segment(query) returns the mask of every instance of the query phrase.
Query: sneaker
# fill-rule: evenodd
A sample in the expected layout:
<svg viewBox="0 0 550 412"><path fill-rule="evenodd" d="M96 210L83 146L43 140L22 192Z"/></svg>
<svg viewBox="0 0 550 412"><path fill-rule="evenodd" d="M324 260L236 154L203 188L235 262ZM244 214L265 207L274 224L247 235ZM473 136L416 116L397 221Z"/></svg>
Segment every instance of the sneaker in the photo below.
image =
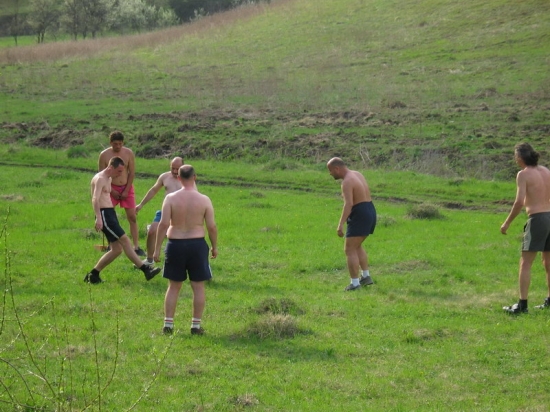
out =
<svg viewBox="0 0 550 412"><path fill-rule="evenodd" d="M520 308L519 303L516 303L510 306L504 306L503 309L506 312L510 314L517 314L524 313L528 313L528 309L527 307L523 308Z"/></svg>
<svg viewBox="0 0 550 412"><path fill-rule="evenodd" d="M539 305L535 306L535 308L540 309L545 309L550 307L550 297L547 297L542 305Z"/></svg>
<svg viewBox="0 0 550 412"><path fill-rule="evenodd" d="M145 265L144 269L143 270L146 280L148 281L155 277L158 273L160 273L162 269L159 267L154 267L151 265Z"/></svg>
<svg viewBox="0 0 550 412"><path fill-rule="evenodd" d="M173 333L173 328L171 328L166 326L164 327L163 328L162 333L165 335L172 335Z"/></svg>
<svg viewBox="0 0 550 412"><path fill-rule="evenodd" d="M369 276L363 277L363 275L360 279L360 285L366 286L367 285L372 285L374 283L371 277Z"/></svg>
<svg viewBox="0 0 550 412"><path fill-rule="evenodd" d="M346 291L351 291L357 289L361 287L361 285L358 285L356 286L351 283L343 290Z"/></svg>
<svg viewBox="0 0 550 412"><path fill-rule="evenodd" d="M141 257L145 257L147 256L145 252L139 247L136 249L135 250L136 254Z"/></svg>
<svg viewBox="0 0 550 412"><path fill-rule="evenodd" d="M91 273L89 273L85 276L84 281L85 283L98 284L103 282L99 275L94 275Z"/></svg>
<svg viewBox="0 0 550 412"><path fill-rule="evenodd" d="M205 334L205 330L202 328L191 328L190 330L192 335L203 335Z"/></svg>

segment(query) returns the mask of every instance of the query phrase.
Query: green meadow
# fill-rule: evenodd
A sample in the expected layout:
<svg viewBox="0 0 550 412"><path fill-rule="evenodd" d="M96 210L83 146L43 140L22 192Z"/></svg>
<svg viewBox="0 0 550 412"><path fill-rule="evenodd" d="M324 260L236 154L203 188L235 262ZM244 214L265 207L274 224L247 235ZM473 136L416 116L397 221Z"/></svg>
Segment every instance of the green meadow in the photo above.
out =
<svg viewBox="0 0 550 412"><path fill-rule="evenodd" d="M515 196L513 145L525 139L541 152L541 163L548 165L550 4L544 0L451 2L447 0L397 2L385 0L276 0L204 18L177 28L140 35L73 42L59 42L13 47L6 38L0 41L0 255L2 291L0 326L0 410L13 411L547 411L550 398L547 387L549 312L534 310L548 294L540 260L533 267L529 314L515 317L504 314L501 307L517 301L517 275L524 215L518 217L505 237L499 231ZM182 289L172 337L162 335L164 294L168 283L160 275L148 282L123 255L102 272L103 285L87 285L82 279L101 256L102 235L95 233L89 186L101 150L107 146L109 132L122 129L136 156L136 197L139 202L176 154L197 169L199 189L213 200L219 232L219 257L211 262L214 278L207 285L207 304L203 320L206 336L190 336L191 292L188 284ZM339 155L368 179L378 214L377 230L365 243L375 284L350 293L342 291L349 281L341 239L335 233L342 206L339 184L326 171L326 160ZM160 194L138 214L141 247L145 247L145 228L162 202ZM440 215L419 218L415 211L434 208ZM124 228L129 229L123 213L118 214Z"/></svg>

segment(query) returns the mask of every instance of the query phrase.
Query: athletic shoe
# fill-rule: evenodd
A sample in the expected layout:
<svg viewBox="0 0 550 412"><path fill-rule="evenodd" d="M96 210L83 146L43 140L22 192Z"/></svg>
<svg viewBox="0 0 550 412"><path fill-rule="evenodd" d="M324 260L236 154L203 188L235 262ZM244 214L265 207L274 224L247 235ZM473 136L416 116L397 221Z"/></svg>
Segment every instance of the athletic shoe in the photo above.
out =
<svg viewBox="0 0 550 412"><path fill-rule="evenodd" d="M160 273L162 269L159 267L154 267L151 265L145 265L144 269L142 269L144 273L146 280L149 281L159 273Z"/></svg>
<svg viewBox="0 0 550 412"><path fill-rule="evenodd" d="M147 256L145 252L139 247L134 251L136 252L138 256L142 257L146 257Z"/></svg>
<svg viewBox="0 0 550 412"><path fill-rule="evenodd" d="M547 297L542 305L539 305L535 306L535 308L540 309L545 309L550 307L550 297Z"/></svg>
<svg viewBox="0 0 550 412"><path fill-rule="evenodd" d="M358 285L356 286L351 283L343 290L346 291L351 291L357 289L361 287L361 285Z"/></svg>
<svg viewBox="0 0 550 412"><path fill-rule="evenodd" d="M516 303L510 306L504 306L503 309L506 312L510 314L515 314L528 313L528 309L527 307L523 308L520 308L519 303Z"/></svg>
<svg viewBox="0 0 550 412"><path fill-rule="evenodd" d="M90 272L85 276L84 281L85 283L98 284L103 282L99 275L94 275Z"/></svg>
<svg viewBox="0 0 550 412"><path fill-rule="evenodd" d="M360 285L366 286L368 285L372 285L374 283L371 277L369 276L367 276L363 277L363 275L360 279Z"/></svg>
<svg viewBox="0 0 550 412"><path fill-rule="evenodd" d="M147 260L143 260L142 263L143 264L150 266L153 266L154 264L154 262L150 262L146 259ZM142 267L140 266L142 265L138 266L134 264L133 267L135 269L139 269Z"/></svg>
<svg viewBox="0 0 550 412"><path fill-rule="evenodd" d="M165 335L172 335L173 333L173 328L168 327L164 326L166 327L163 327L162 333Z"/></svg>
<svg viewBox="0 0 550 412"><path fill-rule="evenodd" d="M190 330L192 335L203 335L205 334L205 330L202 328L191 328Z"/></svg>

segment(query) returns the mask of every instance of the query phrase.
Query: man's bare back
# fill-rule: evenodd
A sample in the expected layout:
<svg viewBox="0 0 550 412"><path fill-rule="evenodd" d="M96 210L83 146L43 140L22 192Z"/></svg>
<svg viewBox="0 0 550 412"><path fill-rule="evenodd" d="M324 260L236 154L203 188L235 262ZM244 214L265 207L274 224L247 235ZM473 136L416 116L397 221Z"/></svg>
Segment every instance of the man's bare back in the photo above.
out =
<svg viewBox="0 0 550 412"><path fill-rule="evenodd" d="M364 202L368 202L372 200L369 187L366 180L363 175L363 174L357 171L349 170L343 179L342 183L342 187L343 193L347 193L351 194L351 204L354 205Z"/></svg>
<svg viewBox="0 0 550 412"><path fill-rule="evenodd" d="M533 167L527 167L519 172L517 177L519 188L524 180L525 190L524 204L527 214L530 215L537 213L546 212L550 212L550 170L543 166L537 166Z"/></svg>
<svg viewBox="0 0 550 412"><path fill-rule="evenodd" d="M173 239L185 239L200 238L205 236L204 224L207 217L212 210L212 205L210 200L207 196L200 194L197 190L181 189L166 196L162 212L163 218L165 214L165 208L169 208L170 224L167 233L168 238Z"/></svg>

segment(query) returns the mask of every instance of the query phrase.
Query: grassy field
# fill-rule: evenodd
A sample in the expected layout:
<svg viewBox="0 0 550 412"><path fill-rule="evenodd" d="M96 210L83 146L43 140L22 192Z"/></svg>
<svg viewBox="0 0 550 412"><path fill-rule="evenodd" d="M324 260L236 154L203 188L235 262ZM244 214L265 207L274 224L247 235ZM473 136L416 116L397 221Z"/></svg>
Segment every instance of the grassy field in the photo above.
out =
<svg viewBox="0 0 550 412"><path fill-rule="evenodd" d="M93 248L102 241L93 231L93 216L87 188L95 166L92 161L75 166L58 152L3 147L3 158L10 152L14 164L1 166L3 177L0 216L3 222L1 262L5 276L0 356L2 363L0 401L7 405L20 403L34 406L26 410L82 410L88 405L93 410L223 411L438 410L546 411L549 398L544 377L549 366L544 329L549 323L548 313L532 309L546 294L541 264L534 267L530 315L513 318L502 313L501 306L516 300L516 275L522 224L516 221L507 237L498 232L509 206L501 201L514 195L514 183L470 182L457 186L454 180L430 177L431 191L440 193L441 220L414 220L407 214L415 202L376 197L378 192L396 193L385 187L387 175L379 171L364 171L372 187L380 219L375 234L366 241L375 285L350 293L342 292L348 280L341 240L334 233L341 208L338 184L324 171L311 169L301 174L291 170L270 171L268 180L265 168L243 164L201 161L193 162L199 174L199 187L213 199L220 236L220 257L211 262L215 279L207 286L207 307L203 321L207 336L190 337L190 290L184 287L175 319L177 332L172 338L161 335L165 281L158 277L147 283L126 258L120 258L101 273L107 283L91 288L81 281L101 254ZM169 167L167 162L138 159L138 167L144 174L136 183L137 198L142 197L158 175ZM444 208L443 198L452 204L459 196L477 198L483 190L485 204L462 210ZM145 226L160 203L160 197L147 205L138 218L143 239ZM241 187L230 182L244 171L259 177L256 183ZM400 174L402 186L417 185L416 175ZM17 166L23 151L27 160L42 159L40 164ZM228 184L207 184L208 179L224 175Z"/></svg>
<svg viewBox="0 0 550 412"><path fill-rule="evenodd" d="M262 162L274 157L295 159L316 164L323 162L336 153L359 165L442 175L509 180L516 169L509 163L511 147L519 140L528 140L549 157L545 144L549 129L549 79L548 74L550 3L541 0L519 2L473 1L466 7L447 0L399 2L383 0L303 1L281 0L212 16L182 27L136 36L0 49L0 123L0 139L6 143L21 141L43 147L82 146L91 153L109 130L120 128L132 139L133 146L142 157L162 157L178 151L192 158Z"/></svg>

